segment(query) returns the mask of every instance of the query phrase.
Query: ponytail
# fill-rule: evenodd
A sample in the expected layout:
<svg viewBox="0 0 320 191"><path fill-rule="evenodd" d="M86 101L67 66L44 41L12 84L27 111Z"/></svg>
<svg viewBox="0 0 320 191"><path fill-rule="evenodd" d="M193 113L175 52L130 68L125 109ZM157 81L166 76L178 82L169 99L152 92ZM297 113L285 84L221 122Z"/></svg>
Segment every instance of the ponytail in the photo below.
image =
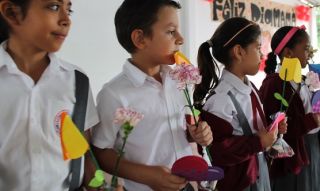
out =
<svg viewBox="0 0 320 191"><path fill-rule="evenodd" d="M211 90L217 86L219 78L217 74L216 73L216 69L219 73L219 69L217 64L214 60L210 52L210 46L213 46L212 41L208 41L201 44L200 48L199 46L197 61L198 61L198 66L201 76L202 74L202 79L201 83L196 85L195 88L193 96L194 104L195 107L200 110L202 109L204 100L206 96Z"/></svg>
<svg viewBox="0 0 320 191"><path fill-rule="evenodd" d="M270 52L267 57L267 60L265 62L265 66L264 70L267 75L274 73L275 73L276 65L277 67L277 63L276 54L275 56L274 52Z"/></svg>
<svg viewBox="0 0 320 191"><path fill-rule="evenodd" d="M202 79L201 83L195 86L195 90L193 95L194 103L195 107L200 110L204 104L205 100L212 95L214 88L218 85L219 81L220 73L219 68L217 62L224 64L225 68L229 68L232 63L232 57L230 56L230 52L231 48L238 44L242 47L245 48L258 39L261 34L261 31L259 26L244 18L240 17L234 17L224 21L216 30L210 40L201 44L198 51L198 65Z"/></svg>

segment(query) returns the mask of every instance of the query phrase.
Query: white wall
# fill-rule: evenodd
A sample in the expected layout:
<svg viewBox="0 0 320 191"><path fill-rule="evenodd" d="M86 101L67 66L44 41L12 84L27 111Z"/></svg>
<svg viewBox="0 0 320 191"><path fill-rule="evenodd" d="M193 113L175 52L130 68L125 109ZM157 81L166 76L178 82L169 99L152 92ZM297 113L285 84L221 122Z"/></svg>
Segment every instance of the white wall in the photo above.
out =
<svg viewBox="0 0 320 191"><path fill-rule="evenodd" d="M185 49L186 49L186 54L192 53L189 55L191 61L194 62L196 61L197 48L199 47L201 43L209 39L213 34L215 30L221 22L212 21L211 11L212 7L208 1L204 0L180 0L182 7L182 11L184 18L181 19L182 26L187 25L187 27L183 27L183 33L185 37L185 41L189 41L192 43L187 43ZM291 5L295 5L300 2L297 0L265 0L275 2Z"/></svg>
<svg viewBox="0 0 320 191"><path fill-rule="evenodd" d="M183 7L182 12L182 18L181 18L183 33L185 37L185 41L186 41L184 49L186 53L190 58L191 62L196 63L197 51L198 47L204 42L209 39L210 39L214 32L221 22L216 21L212 21L212 5L208 1L202 0L180 0ZM254 76L249 76L250 80L254 82L257 87L260 87L261 83L265 76L264 72L260 71ZM300 4L298 0L271 0L274 2L291 5L294 6ZM297 25L304 24L308 27L309 23L297 23Z"/></svg>
<svg viewBox="0 0 320 191"><path fill-rule="evenodd" d="M81 67L86 72L89 77L94 95L96 95L101 88L103 84L109 80L122 70L122 66L125 60L129 55L119 44L116 37L114 23L114 16L117 9L123 0L74 0L72 8L74 12L71 18L73 22L70 33L59 54L64 59Z"/></svg>
<svg viewBox="0 0 320 191"><path fill-rule="evenodd" d="M95 96L101 88L103 84L112 78L121 71L124 60L130 56L127 53L119 44L116 38L114 23L114 15L122 0L74 0L73 5L74 15L72 16L73 24L67 40L59 54L63 58L81 67L88 75L91 81L92 89ZM220 22L213 22L211 19L211 6L206 0L180 0L182 5L181 16L181 28L182 32L185 37L185 43L182 49L192 62L196 64L197 49L201 43L209 39ZM294 5L299 1L297 0L272 0L276 2ZM260 73L256 81L261 81L264 77Z"/></svg>

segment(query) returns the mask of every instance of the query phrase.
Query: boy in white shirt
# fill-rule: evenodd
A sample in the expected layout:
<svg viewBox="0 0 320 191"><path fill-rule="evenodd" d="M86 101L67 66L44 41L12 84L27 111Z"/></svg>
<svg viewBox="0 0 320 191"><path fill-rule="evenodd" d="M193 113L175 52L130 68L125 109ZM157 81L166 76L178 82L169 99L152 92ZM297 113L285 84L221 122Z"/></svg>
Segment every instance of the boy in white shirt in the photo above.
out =
<svg viewBox="0 0 320 191"><path fill-rule="evenodd" d="M117 156L116 150L122 145L122 139L119 132L121 127L113 124L113 119L116 109L122 107L132 108L138 112L145 114L143 118L130 134L126 144L124 157L121 161L118 174L125 179L125 186L128 191L135 191L164 190L168 191L182 189L187 183L185 179L171 174L170 169L172 165L177 159L187 155L192 155L191 147L186 138L185 119L183 111L185 103L183 93L177 89L176 82L170 78L169 73L171 69L168 65L175 63L173 54L183 45L183 38L179 31L179 24L177 10L181 7L176 1L168 0L125 0L116 13L115 21L117 36L121 45L133 56L126 61L122 72L116 77L105 85L98 96L98 112L102 120L93 130L93 143L95 147L95 152L102 168L108 172L113 173ZM188 129L192 138L201 145L206 146L212 142L212 134L209 126L200 123L199 127L191 126Z"/></svg>
<svg viewBox="0 0 320 191"><path fill-rule="evenodd" d="M53 53L59 50L68 34L71 23L70 17L72 4L70 0L58 1L28 0L1 0L0 5L0 105L1 110L0 119L0 191L66 191L70 189L72 180L75 180L74 188L81 185L83 174L88 184L95 170L90 158L86 157L84 171L82 167L84 159L75 166L79 173L73 173L71 161L64 161L62 151L60 136L61 125L60 121L61 113L66 112L71 116L75 111L78 115L80 110L74 109L79 103L75 94L76 75L75 69L84 79L88 79L79 68L56 57ZM91 127L98 123L98 115L94 103L90 88L85 91L87 98L87 107L83 107L86 112L84 119L84 130L87 136ZM90 168L91 175L82 172L88 172ZM84 95L82 100L86 100Z"/></svg>

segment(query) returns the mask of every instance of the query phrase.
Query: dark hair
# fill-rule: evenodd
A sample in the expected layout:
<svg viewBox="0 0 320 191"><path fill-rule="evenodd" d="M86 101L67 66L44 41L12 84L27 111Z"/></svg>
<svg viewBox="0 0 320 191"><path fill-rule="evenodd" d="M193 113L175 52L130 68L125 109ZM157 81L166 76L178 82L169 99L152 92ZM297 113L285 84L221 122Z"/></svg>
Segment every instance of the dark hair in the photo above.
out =
<svg viewBox="0 0 320 191"><path fill-rule="evenodd" d="M267 75L270 74L274 73L276 68L277 62L277 56L274 52L275 50L282 40L286 35L293 27L291 26L286 26L279 28L274 34L271 40L271 46L272 52L269 53L268 56L267 60L265 62L265 66L264 70ZM296 45L300 43L303 39L308 38L308 35L305 30L301 29L298 29L297 31L286 44L279 54L279 58L281 58L281 55L285 47L286 48L293 49Z"/></svg>
<svg viewBox="0 0 320 191"><path fill-rule="evenodd" d="M201 44L198 51L198 65L200 72L202 76L202 82L195 86L195 90L193 96L196 109L201 109L203 105L204 100L208 94L211 94L211 92L218 84L220 74L219 73L219 68L215 60L215 59L220 62L227 67L229 67L232 61L229 55L229 50L237 44L238 44L245 48L250 44L256 41L261 34L261 31L259 26L244 18L236 17L225 20L217 29L214 33L210 40ZM210 46L212 50L210 54Z"/></svg>
<svg viewBox="0 0 320 191"><path fill-rule="evenodd" d="M172 6L178 9L182 8L179 3L173 0L125 0L122 4L118 9L115 15L115 25L117 37L119 42L123 47L125 49L130 53L135 53L136 48L131 39L131 34L133 30L137 29L141 29L145 35L152 35L152 31L151 28L153 24L157 21L157 15L160 8L164 6Z"/></svg>
<svg viewBox="0 0 320 191"><path fill-rule="evenodd" d="M9 38L10 28L10 27L1 14L0 15L0 43L1 43ZM28 8L31 0L10 0L8 1L12 2L15 6L20 7L23 18L24 17L26 16Z"/></svg>

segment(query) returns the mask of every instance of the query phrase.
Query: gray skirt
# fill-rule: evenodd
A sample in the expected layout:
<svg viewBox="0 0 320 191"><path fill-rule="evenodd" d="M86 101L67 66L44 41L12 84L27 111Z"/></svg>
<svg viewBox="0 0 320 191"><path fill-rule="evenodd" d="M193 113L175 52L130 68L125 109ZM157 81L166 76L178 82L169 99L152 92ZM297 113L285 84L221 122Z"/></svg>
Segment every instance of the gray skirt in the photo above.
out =
<svg viewBox="0 0 320 191"><path fill-rule="evenodd" d="M263 153L260 153L256 156L258 157L259 165L259 177L256 182L252 185L251 185L244 190L245 191L271 191L269 177L269 173L266 159Z"/></svg>
<svg viewBox="0 0 320 191"><path fill-rule="evenodd" d="M317 134L309 134L304 137L305 144L308 154L310 162L310 165L304 167L301 172L297 175L291 174L271 180L272 191L282 191L286 190L291 191L320 191L320 148L318 136L318 132Z"/></svg>

